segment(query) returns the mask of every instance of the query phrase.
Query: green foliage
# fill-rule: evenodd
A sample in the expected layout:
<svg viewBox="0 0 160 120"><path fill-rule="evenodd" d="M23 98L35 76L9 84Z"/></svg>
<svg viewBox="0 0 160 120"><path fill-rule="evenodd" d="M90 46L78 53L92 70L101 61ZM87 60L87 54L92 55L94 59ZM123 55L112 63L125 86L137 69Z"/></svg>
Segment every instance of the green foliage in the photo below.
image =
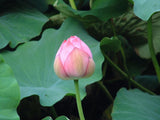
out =
<svg viewBox="0 0 160 120"><path fill-rule="evenodd" d="M56 118L56 120L70 120L65 116L58 116L60 117ZM54 120L52 118L48 116L48 117L43 118L42 120Z"/></svg>
<svg viewBox="0 0 160 120"><path fill-rule="evenodd" d="M50 106L54 104L64 97L66 94L70 93L74 94L75 93L73 81L72 80L68 81L62 80L58 78L55 74L53 70L53 66L54 58L59 47L63 41L64 40L68 38L72 35L76 35L86 42L89 47L90 47L93 54L93 58L95 61L96 66L95 73L89 78L80 80L80 84L81 96L83 99L86 94L85 91L85 86L101 79L102 78L101 65L103 61L103 57L100 51L99 44L97 41L88 35L80 23L74 19L69 18L65 21L62 26L59 30L49 29L44 32L40 41L34 41L26 43L17 48L16 52L11 52L7 51L3 53L4 58L6 61L12 68L14 72L21 89L21 96L22 98L35 94L39 95L41 104L45 106ZM17 64L14 63L19 63Z"/></svg>
<svg viewBox="0 0 160 120"><path fill-rule="evenodd" d="M159 0L74 0L78 10L72 9L68 0L0 0L0 87L0 120L49 120L79 120L76 104L74 82L71 80L62 80L55 75L53 68L54 59L58 49L62 42L71 36L75 35L81 38L91 49L95 63L95 73L89 78L79 79L82 106L86 120L133 120L160 120L160 86L152 63L147 41L147 29L146 22L152 15L152 33L155 52L157 59L160 64L160 11L160 4ZM140 88L143 92L139 90ZM149 95L149 93L154 95Z"/></svg>
<svg viewBox="0 0 160 120"><path fill-rule="evenodd" d="M42 120L54 120L52 118L48 116L48 117L43 118Z"/></svg>
<svg viewBox="0 0 160 120"><path fill-rule="evenodd" d="M119 51L121 47L121 41L116 37L114 37L110 38L106 37L102 39L100 44L101 48L104 52L115 52L115 53Z"/></svg>
<svg viewBox="0 0 160 120"><path fill-rule="evenodd" d="M30 40L31 38L35 37L40 34L43 25L47 22L48 18L44 16L44 15L34 8L32 7L28 4L24 2L14 2L16 3L8 4L7 3L7 7L1 11L0 20L0 41L1 39L0 49L4 48L7 44L9 44L11 48L15 48L18 44L23 43Z"/></svg>
<svg viewBox="0 0 160 120"><path fill-rule="evenodd" d="M117 18L113 19L114 20L114 24L116 29L117 35L121 35L122 37L128 41L129 45L133 47L138 56L139 56L142 58L147 59L151 58L151 57L147 41L147 28L146 21L143 21L137 17L135 15L132 10L124 14ZM152 16L152 28L153 42L156 55L157 54L160 52L160 46L159 48L160 40L160 34L159 36L160 28L160 12L156 13ZM108 35L110 33L110 29L106 28L103 26L105 33L106 34ZM106 27L111 26L110 24L112 23L108 22L107 21Z"/></svg>
<svg viewBox="0 0 160 120"><path fill-rule="evenodd" d="M138 89L130 90L129 91L123 88L117 93L117 94L116 98L114 102L112 114L113 120L148 120L159 120L160 118L160 110L159 112L160 106L160 96L150 95L139 90Z"/></svg>
<svg viewBox="0 0 160 120"><path fill-rule="evenodd" d="M151 0L133 0L134 2L134 12L136 15L137 16L143 20L146 21L150 18L153 13L160 11L160 1L158 0L153 0L155 1Z"/></svg>
<svg viewBox="0 0 160 120"><path fill-rule="evenodd" d="M10 67L10 66L7 65L4 61L1 55L0 56L0 120L19 120L19 117L16 111L18 105L20 101L20 92L19 87L12 71Z"/></svg>
<svg viewBox="0 0 160 120"><path fill-rule="evenodd" d="M96 22L98 19L104 21L106 21L111 18L114 17L118 16L126 11L128 7L128 1L126 0L106 0L108 1L102 0L95 0L92 5L93 6L91 10L82 11L78 10L78 11L73 9L62 0L56 0L55 4L54 5L56 8L57 9L61 12L67 16L71 16L83 21L91 22L92 21Z"/></svg>
<svg viewBox="0 0 160 120"><path fill-rule="evenodd" d="M153 41L154 49L156 54L160 52L160 46L159 48L160 42L160 33L159 35L160 29L160 12L157 13L152 16L153 21L152 19L152 29ZM143 58L148 58L146 59L151 58L150 52L148 46L148 44L144 44L137 47L137 53Z"/></svg>
<svg viewBox="0 0 160 120"><path fill-rule="evenodd" d="M70 120L68 118L64 116L59 116L61 117L56 118L56 120Z"/></svg>

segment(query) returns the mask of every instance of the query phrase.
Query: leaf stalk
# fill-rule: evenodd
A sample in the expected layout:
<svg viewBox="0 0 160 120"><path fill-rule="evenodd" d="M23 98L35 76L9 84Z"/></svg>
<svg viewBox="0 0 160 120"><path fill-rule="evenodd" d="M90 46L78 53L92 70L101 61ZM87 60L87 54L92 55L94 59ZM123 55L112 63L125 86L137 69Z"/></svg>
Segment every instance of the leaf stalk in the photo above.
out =
<svg viewBox="0 0 160 120"><path fill-rule="evenodd" d="M70 4L73 9L77 10L77 8L75 4L74 0L69 0Z"/></svg>
<svg viewBox="0 0 160 120"><path fill-rule="evenodd" d="M129 79L132 84L137 87L143 91L144 91L152 95L155 95L155 93L144 87L137 82L131 78L130 78L128 74L126 73L113 62L112 61L105 53L104 56L109 63L111 65L122 75L126 78Z"/></svg>
<svg viewBox="0 0 160 120"><path fill-rule="evenodd" d="M148 44L151 56L153 64L154 67L158 78L159 84L160 82L160 67L156 58L156 56L153 43L152 36L152 15L147 22L147 26L148 36Z"/></svg>
<svg viewBox="0 0 160 120"><path fill-rule="evenodd" d="M80 96L79 87L78 80L74 80L74 82L76 93L76 98L77 106L79 114L80 120L85 120L82 107Z"/></svg>

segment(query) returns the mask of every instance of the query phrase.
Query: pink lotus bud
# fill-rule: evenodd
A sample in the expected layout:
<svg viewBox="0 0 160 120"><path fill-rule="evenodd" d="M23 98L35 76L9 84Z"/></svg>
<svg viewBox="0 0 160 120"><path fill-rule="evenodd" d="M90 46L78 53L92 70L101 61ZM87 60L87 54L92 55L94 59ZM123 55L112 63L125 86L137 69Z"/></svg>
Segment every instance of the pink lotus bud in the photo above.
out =
<svg viewBox="0 0 160 120"><path fill-rule="evenodd" d="M93 74L95 66L95 64L92 57L92 54L89 48L79 37L75 36L71 36L71 37L64 41L61 45L56 55L54 63L54 70L58 77L59 77L62 79L77 79L91 76Z"/></svg>

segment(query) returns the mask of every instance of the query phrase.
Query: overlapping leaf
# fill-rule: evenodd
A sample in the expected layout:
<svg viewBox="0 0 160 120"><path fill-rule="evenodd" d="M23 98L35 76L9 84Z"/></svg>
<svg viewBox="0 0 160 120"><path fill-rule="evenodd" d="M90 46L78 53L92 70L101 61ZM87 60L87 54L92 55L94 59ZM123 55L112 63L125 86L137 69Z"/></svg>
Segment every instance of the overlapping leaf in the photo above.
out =
<svg viewBox="0 0 160 120"><path fill-rule="evenodd" d="M100 51L99 44L99 42L94 39L86 33L81 24L77 21L73 19L69 18L64 22L62 26L59 30L49 29L44 32L40 41L34 41L26 43L23 45L19 46L15 52L7 52L7 51L3 53L4 58L6 61L12 68L14 72L20 86L22 98L35 94L39 95L40 97L40 101L42 105L48 106L52 105L61 99L65 95L69 93L73 94L75 93L73 81L71 80L62 80L58 78L55 74L53 70L53 66L54 58L59 47L63 40L67 39L68 38L72 35L76 35L86 42L89 46L90 47L93 54L93 58L95 61L96 67L95 72L90 78L86 79L81 79L80 82L81 97L83 98L85 95L85 86L101 79L102 75L101 70L101 66L103 61L103 57Z"/></svg>
<svg viewBox="0 0 160 120"><path fill-rule="evenodd" d="M1 6L0 11L1 9L0 16L0 49L4 48L7 44L8 44L13 48L17 46L17 44L25 42L30 40L30 39L39 35L45 22L47 22L48 18L34 8L30 6L26 3L21 1L21 2L16 1L18 2L7 4L3 9Z"/></svg>
<svg viewBox="0 0 160 120"><path fill-rule="evenodd" d="M115 53L119 51L121 47L121 42L117 37L107 38L109 37L104 37L101 41L100 45L102 50L105 52L115 52Z"/></svg>
<svg viewBox="0 0 160 120"><path fill-rule="evenodd" d="M113 108L112 115L113 120L159 120L160 118L160 96L152 95L150 95L141 91L137 89L128 91L126 89L122 88L117 94L117 96L114 102Z"/></svg>
<svg viewBox="0 0 160 120"><path fill-rule="evenodd" d="M19 120L19 117L16 111L18 105L20 101L20 92L19 87L16 80L10 67L6 64L2 58L1 54L0 56L0 120Z"/></svg>
<svg viewBox="0 0 160 120"><path fill-rule="evenodd" d="M154 49L156 54L160 52L160 46L159 48L160 44L160 33L159 35L160 29L160 12L159 12L155 14L154 14L152 18L153 18L152 25L152 31L153 41ZM137 53L142 57L145 58L151 58L150 52L149 49L148 44L143 44L145 45L142 45L136 48Z"/></svg>
<svg viewBox="0 0 160 120"><path fill-rule="evenodd" d="M68 16L76 17L77 18L83 21L97 21L97 19L99 19L103 21L107 21L110 18L115 17L123 13L127 10L128 5L128 1L126 0L95 0L92 5L93 6L91 10L82 11L76 10L73 9L62 0L56 0L55 4L54 5L58 10Z"/></svg>
<svg viewBox="0 0 160 120"><path fill-rule="evenodd" d="M140 18L145 21L147 21L153 13L160 11L160 1L158 0L153 0L155 1L151 0L133 0L134 2L134 13Z"/></svg>
<svg viewBox="0 0 160 120"><path fill-rule="evenodd" d="M132 11L131 11L127 13L114 20L117 34L119 34L125 37L131 46L135 48L134 49L138 55L142 58L148 59L151 58L150 52L149 49L147 42L147 28L146 21L143 21L135 16ZM160 12L156 13L152 16L152 27L153 43L155 51L156 54L160 52L160 33L159 35L160 29ZM108 31L110 30L106 30L107 31L106 33L110 32ZM109 26L110 24L111 23L106 24Z"/></svg>

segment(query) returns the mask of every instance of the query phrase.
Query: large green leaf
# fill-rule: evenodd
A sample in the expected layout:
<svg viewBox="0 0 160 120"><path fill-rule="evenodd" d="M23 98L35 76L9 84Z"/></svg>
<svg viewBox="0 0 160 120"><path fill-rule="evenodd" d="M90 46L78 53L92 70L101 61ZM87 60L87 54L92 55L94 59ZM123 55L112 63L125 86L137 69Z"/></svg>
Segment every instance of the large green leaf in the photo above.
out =
<svg viewBox="0 0 160 120"><path fill-rule="evenodd" d="M42 105L48 106L52 105L61 99L67 94L69 93L73 94L75 93L73 81L71 80L62 80L58 78L55 74L53 70L53 66L54 58L59 47L63 40L67 39L68 38L72 35L76 35L86 42L89 46L90 47L93 54L93 57L95 61L96 67L94 74L89 78L87 79L81 79L80 82L80 87L81 97L82 99L86 95L85 90L85 86L101 79L102 75L101 70L101 66L103 61L103 57L100 50L99 46L99 42L94 39L90 36L87 33L79 22L73 19L69 18L64 22L62 26L59 30L49 29L45 30L40 41L34 41L26 43L18 47L16 51L14 52L4 52L3 54L4 58L7 62L12 68L15 74L19 84L20 85L21 93L22 98L35 94L40 96L40 101Z"/></svg>
<svg viewBox="0 0 160 120"><path fill-rule="evenodd" d="M48 18L34 8L28 5L27 3L23 2L14 2L16 3L11 3L4 6L6 7L1 7L0 10L1 11L0 18L0 49L4 48L8 43L12 48L13 48L17 46L17 44L22 43L28 41L32 38L40 34L40 33L45 22L47 22Z"/></svg>
<svg viewBox="0 0 160 120"><path fill-rule="evenodd" d="M19 87L15 78L11 69L4 61L1 55L0 56L0 120L19 120L19 117L16 111L18 105L20 101L20 92Z"/></svg>
<svg viewBox="0 0 160 120"><path fill-rule="evenodd" d="M129 90L129 91L123 88L117 93L117 94L116 98L114 102L113 108L112 115L113 120L160 120L160 96L152 95L147 94L149 93L145 93L137 89L131 90Z"/></svg>
<svg viewBox="0 0 160 120"><path fill-rule="evenodd" d="M68 16L72 16L84 21L97 21L97 19L99 19L103 21L107 21L109 19L113 17L115 17L123 13L127 10L128 5L128 1L126 0L96 0L94 1L92 7L93 5L92 9L87 11L86 9L85 11L75 10L73 9L62 0L56 0L55 4L54 5L58 10Z"/></svg>
<svg viewBox="0 0 160 120"><path fill-rule="evenodd" d="M158 0L133 0L134 2L134 12L136 15L137 16L143 20L147 21L153 13L158 12L156 11L160 11L160 1Z"/></svg>

